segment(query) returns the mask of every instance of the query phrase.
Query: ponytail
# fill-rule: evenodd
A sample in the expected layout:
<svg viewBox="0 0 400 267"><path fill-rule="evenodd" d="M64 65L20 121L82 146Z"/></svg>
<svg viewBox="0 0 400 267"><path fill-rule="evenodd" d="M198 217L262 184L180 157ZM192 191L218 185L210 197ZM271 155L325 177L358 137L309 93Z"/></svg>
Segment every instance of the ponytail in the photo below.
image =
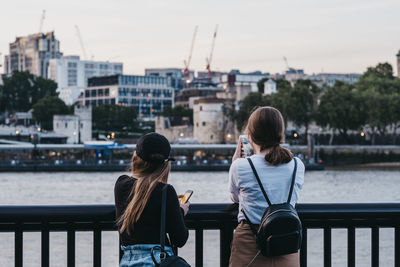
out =
<svg viewBox="0 0 400 267"><path fill-rule="evenodd" d="M294 157L291 151L277 144L272 147L266 154L264 159L270 164L274 166L276 166L290 162L293 158Z"/></svg>

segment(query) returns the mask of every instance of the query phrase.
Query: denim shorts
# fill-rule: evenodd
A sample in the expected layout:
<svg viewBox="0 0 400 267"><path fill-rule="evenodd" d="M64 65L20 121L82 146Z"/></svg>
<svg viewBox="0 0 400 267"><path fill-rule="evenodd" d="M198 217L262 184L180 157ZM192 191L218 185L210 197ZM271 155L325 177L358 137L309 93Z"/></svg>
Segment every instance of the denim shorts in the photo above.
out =
<svg viewBox="0 0 400 267"><path fill-rule="evenodd" d="M139 244L141 245L120 246L123 251L123 256L120 262L119 267L151 267L155 266L151 256L151 249L156 246L159 246L159 244ZM165 246L165 250L169 255L173 255L173 251L171 247ZM160 250L156 248L154 255L156 260L159 261Z"/></svg>

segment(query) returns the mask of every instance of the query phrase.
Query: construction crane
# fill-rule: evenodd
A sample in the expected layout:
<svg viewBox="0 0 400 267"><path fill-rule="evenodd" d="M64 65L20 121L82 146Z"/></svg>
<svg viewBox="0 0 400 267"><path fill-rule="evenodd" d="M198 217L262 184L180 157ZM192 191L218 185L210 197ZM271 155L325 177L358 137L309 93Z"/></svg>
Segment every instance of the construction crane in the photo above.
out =
<svg viewBox="0 0 400 267"><path fill-rule="evenodd" d="M84 60L87 60L87 56L83 41L79 28L77 25L75 25L76 33L79 39L80 43L80 44L84 58Z"/></svg>
<svg viewBox="0 0 400 267"><path fill-rule="evenodd" d="M184 60L184 65L185 67L183 71L185 75L186 79L186 84L188 85L190 81L190 73L189 69L191 60L194 47L194 45L198 29L198 27L196 24L194 31L190 48L189 53L187 60Z"/></svg>
<svg viewBox="0 0 400 267"><path fill-rule="evenodd" d="M2 53L0 51L0 67L2 67L1 58Z"/></svg>
<svg viewBox="0 0 400 267"><path fill-rule="evenodd" d="M206 58L206 69L208 72L208 78L212 79L210 78L212 77L211 68L211 64L214 50L216 37L217 35L218 27L218 23L215 28L215 30L213 35L211 49L210 54L208 58Z"/></svg>
<svg viewBox="0 0 400 267"><path fill-rule="evenodd" d="M300 78L300 75L298 69L289 67L288 61L286 57L284 55L283 57L283 61L284 59L288 72L291 68L292 69L296 72L297 78Z"/></svg>
<svg viewBox="0 0 400 267"><path fill-rule="evenodd" d="M42 14L40 21L39 32L40 34L42 32L43 24L45 17L45 15L46 11L44 10L43 9Z"/></svg>

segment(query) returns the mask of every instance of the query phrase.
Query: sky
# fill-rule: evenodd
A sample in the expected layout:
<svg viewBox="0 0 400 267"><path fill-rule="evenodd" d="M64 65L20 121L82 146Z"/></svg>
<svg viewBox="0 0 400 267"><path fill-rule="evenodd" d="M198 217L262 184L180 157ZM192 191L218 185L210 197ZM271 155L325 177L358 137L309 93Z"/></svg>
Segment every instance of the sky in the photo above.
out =
<svg viewBox="0 0 400 267"><path fill-rule="evenodd" d="M124 62L124 74L144 74L144 69L151 67L184 67L183 61L188 57L191 40L195 26L199 26L190 69L205 70L206 60L210 52L212 38L215 26L219 25L211 69L218 71L228 71L232 69L239 69L243 72L259 71L272 73L283 72L286 68L283 56L287 58L290 67L303 68L306 73L332 72L341 73L356 72L360 73L380 62L388 62L396 67L396 54L400 48L400 0L394 0L274 0L129 0L34 0L19 0L7 1L1 0L0 5L0 51L2 64L4 54L8 54L9 43L14 41L16 37L38 32L42 10L46 10L43 31L55 31L56 38L61 41L61 51L66 55L83 55L79 40L74 25L79 27L89 59Z"/></svg>

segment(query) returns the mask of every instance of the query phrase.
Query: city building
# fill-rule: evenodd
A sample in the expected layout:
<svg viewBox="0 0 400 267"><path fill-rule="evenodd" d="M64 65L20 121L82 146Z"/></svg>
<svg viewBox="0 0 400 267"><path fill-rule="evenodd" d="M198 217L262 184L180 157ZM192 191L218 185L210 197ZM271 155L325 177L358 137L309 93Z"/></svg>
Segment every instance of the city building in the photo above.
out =
<svg viewBox="0 0 400 267"><path fill-rule="evenodd" d="M274 80L270 78L271 79L269 79L265 82L264 83L264 94L269 95L276 93L277 93L277 85L275 81Z"/></svg>
<svg viewBox="0 0 400 267"><path fill-rule="evenodd" d="M220 87L221 85L223 88L232 87L239 85L249 85L251 86L251 90L252 92L256 92L258 91L257 82L264 78L269 78L271 74L267 73L262 73L259 71L254 72L250 73L242 73L241 74L239 70L233 70L227 74L223 74L221 77Z"/></svg>
<svg viewBox="0 0 400 267"><path fill-rule="evenodd" d="M218 84L222 82L222 76L228 74L225 72L211 71L211 73L210 73L207 71L198 71L197 74L197 78L203 79L205 78L209 79L212 83Z"/></svg>
<svg viewBox="0 0 400 267"><path fill-rule="evenodd" d="M59 58L63 55L60 51L60 42L55 37L54 32L49 32L47 33L39 33L21 37L17 37L15 42L9 44L9 55L6 55L4 59L4 70L5 74L11 74L14 70L23 71L29 71L31 74L47 78L48 67L51 59Z"/></svg>
<svg viewBox="0 0 400 267"><path fill-rule="evenodd" d="M214 87L213 88L207 87L203 88L189 88L181 90L175 99L175 105L178 106L182 106L185 108L193 108L194 101L197 99L204 98L215 98L218 92L223 92L223 90L222 89Z"/></svg>
<svg viewBox="0 0 400 267"><path fill-rule="evenodd" d="M187 117L171 117L157 116L155 120L155 131L158 133L164 135L168 139L170 143L174 143L181 139L189 140L193 138L193 126L190 122L190 119Z"/></svg>
<svg viewBox="0 0 400 267"><path fill-rule="evenodd" d="M48 71L48 78L54 80L58 85L57 92L59 92L59 98L63 100L66 104L70 105L76 102L88 84L88 79L97 76L106 76L118 74L123 74L123 63L113 62L92 61L88 60L81 60L79 56L64 56L60 58L50 60Z"/></svg>
<svg viewBox="0 0 400 267"><path fill-rule="evenodd" d="M400 49L399 51L396 55L397 59L397 75L400 79Z"/></svg>
<svg viewBox="0 0 400 267"><path fill-rule="evenodd" d="M111 76L98 77L88 78L88 85L80 101L86 106L96 106L104 104L118 104L124 106L130 106L134 107L140 119L148 119L152 120L163 111L165 107L174 107L174 89L169 85L166 77L128 75L113 75Z"/></svg>
<svg viewBox="0 0 400 267"><path fill-rule="evenodd" d="M169 86L173 87L176 95L177 95L180 90L184 88L186 88L186 84L188 83L184 73L181 68L149 68L145 69L145 75L148 76L152 76L163 77L167 78ZM189 71L189 82L193 80L194 78L194 71Z"/></svg>
<svg viewBox="0 0 400 267"><path fill-rule="evenodd" d="M86 107L76 105L74 111L74 115L54 115L53 120L53 125L54 133L58 135L62 135L67 136L66 143L71 144L75 144L82 143L86 141L90 141L92 138L92 107Z"/></svg>
<svg viewBox="0 0 400 267"><path fill-rule="evenodd" d="M234 143L237 139L237 133L235 124L229 116L229 110L234 108L233 106L233 102L226 99L212 98L202 98L194 101L193 112L193 122L194 124L193 137L202 143L210 144L229 143Z"/></svg>
<svg viewBox="0 0 400 267"><path fill-rule="evenodd" d="M289 69L285 71L284 75L285 79L289 81L293 84L296 80L300 79L304 79L306 75L305 74L303 69L301 69L289 68Z"/></svg>

